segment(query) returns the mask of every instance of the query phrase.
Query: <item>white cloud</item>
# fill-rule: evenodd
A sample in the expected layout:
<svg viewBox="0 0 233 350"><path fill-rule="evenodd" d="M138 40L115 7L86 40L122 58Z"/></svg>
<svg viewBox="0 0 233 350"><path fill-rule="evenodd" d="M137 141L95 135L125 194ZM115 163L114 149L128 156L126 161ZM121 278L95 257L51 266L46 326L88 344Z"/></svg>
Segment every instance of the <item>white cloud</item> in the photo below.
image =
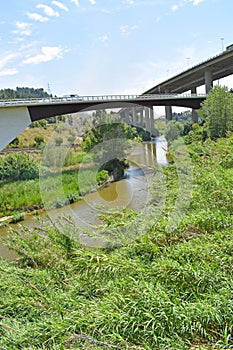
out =
<svg viewBox="0 0 233 350"><path fill-rule="evenodd" d="M49 6L41 4L39 4L36 6L38 9L42 9L47 16L54 17L58 17L59 15L59 13Z"/></svg>
<svg viewBox="0 0 233 350"><path fill-rule="evenodd" d="M52 60L57 59L62 57L62 49L58 47L49 47L45 46L41 48L41 53L34 56L28 58L23 61L24 64L38 64L42 62L47 62Z"/></svg>
<svg viewBox="0 0 233 350"><path fill-rule="evenodd" d="M0 70L0 76L10 76L14 75L18 73L18 70L15 68L8 68L10 69Z"/></svg>
<svg viewBox="0 0 233 350"><path fill-rule="evenodd" d="M108 42L109 40L109 39L108 35L104 35L99 38L101 42L102 41L104 43Z"/></svg>
<svg viewBox="0 0 233 350"><path fill-rule="evenodd" d="M171 9L174 13L178 8L178 5L176 4L172 6Z"/></svg>
<svg viewBox="0 0 233 350"><path fill-rule="evenodd" d="M134 4L134 0L123 0L122 3L128 5L133 5Z"/></svg>
<svg viewBox="0 0 233 350"><path fill-rule="evenodd" d="M41 14L35 13L29 13L28 11L27 15L30 19L35 21L44 22L48 21L48 18L40 15Z"/></svg>
<svg viewBox="0 0 233 350"><path fill-rule="evenodd" d="M87 0L89 1L91 5L95 5L96 4L96 0Z"/></svg>
<svg viewBox="0 0 233 350"><path fill-rule="evenodd" d="M180 0L180 2L176 4L174 4L171 8L172 11L174 12L178 10L180 8L181 8L187 4L192 3L193 6L197 6L198 5L202 2L206 0Z"/></svg>
<svg viewBox="0 0 233 350"><path fill-rule="evenodd" d="M70 3L74 3L78 8L79 4L79 0L69 0L72 2Z"/></svg>
<svg viewBox="0 0 233 350"><path fill-rule="evenodd" d="M204 1L205 0L194 0L193 3L194 7L195 6Z"/></svg>
<svg viewBox="0 0 233 350"><path fill-rule="evenodd" d="M29 30L20 30L22 31L18 30L13 31L14 34L17 34L25 36L30 36L31 35L31 31Z"/></svg>
<svg viewBox="0 0 233 350"><path fill-rule="evenodd" d="M31 26L31 24L30 23L22 22L16 22L15 24L18 29L24 30Z"/></svg>
<svg viewBox="0 0 233 350"><path fill-rule="evenodd" d="M0 59L0 69L4 68L6 65L17 57L18 57L18 54L9 54L4 57Z"/></svg>
<svg viewBox="0 0 233 350"><path fill-rule="evenodd" d="M31 34L31 32L29 28L31 25L30 23L22 22L16 22L15 24L18 29L14 31L13 32L13 33L26 36L30 36Z"/></svg>
<svg viewBox="0 0 233 350"><path fill-rule="evenodd" d="M11 53L0 59L0 76L7 76L14 75L18 73L18 70L15 68L6 68L4 67L8 65L9 61L10 62L19 56L17 55L19 54L11 54Z"/></svg>
<svg viewBox="0 0 233 350"><path fill-rule="evenodd" d="M138 29L138 26L136 25L131 26L127 25L122 25L121 24L120 29L121 34L127 36L125 35L130 35L131 33L137 29Z"/></svg>
<svg viewBox="0 0 233 350"><path fill-rule="evenodd" d="M65 11L68 12L68 8L62 3L58 1L52 1L52 4Z"/></svg>

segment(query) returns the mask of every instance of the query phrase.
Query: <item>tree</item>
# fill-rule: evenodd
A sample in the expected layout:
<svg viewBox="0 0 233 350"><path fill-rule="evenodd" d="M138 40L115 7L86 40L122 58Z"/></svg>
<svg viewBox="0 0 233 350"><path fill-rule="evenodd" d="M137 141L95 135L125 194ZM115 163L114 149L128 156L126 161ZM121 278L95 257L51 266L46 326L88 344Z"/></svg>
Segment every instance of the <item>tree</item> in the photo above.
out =
<svg viewBox="0 0 233 350"><path fill-rule="evenodd" d="M225 137L227 131L233 131L233 95L229 92L227 87L214 86L211 90L207 96L206 100L202 103L200 111L200 115L205 121L208 136L214 139L220 137Z"/></svg>

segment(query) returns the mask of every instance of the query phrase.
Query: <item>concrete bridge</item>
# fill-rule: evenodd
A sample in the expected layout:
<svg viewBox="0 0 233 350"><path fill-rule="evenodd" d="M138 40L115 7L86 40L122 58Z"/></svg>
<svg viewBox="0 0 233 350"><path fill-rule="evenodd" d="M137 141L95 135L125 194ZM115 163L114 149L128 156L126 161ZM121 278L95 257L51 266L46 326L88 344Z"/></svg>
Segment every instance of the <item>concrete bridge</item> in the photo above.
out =
<svg viewBox="0 0 233 350"><path fill-rule="evenodd" d="M177 94L186 93L190 91L192 95L197 93L197 88L201 86L205 86L205 91L207 95L213 86L213 82L233 74L233 46L229 45L221 54L217 55L190 68L160 83L148 90L142 93L146 95L151 94L159 94L168 93ZM171 105L165 105L166 116L167 120L172 120L172 110ZM197 116L194 107L193 110L193 122L197 121Z"/></svg>
<svg viewBox="0 0 233 350"><path fill-rule="evenodd" d="M153 134L154 123L153 106L174 106L187 107L196 109L200 108L201 102L206 98L206 94L189 94L185 95L175 94L144 94L142 95L116 95L94 96L85 96L35 99L19 100L0 100L0 150L7 146L12 140L33 122L42 119L60 115L73 113L81 111L120 108L124 107L124 111L123 119L127 122L134 125L143 125ZM137 116L139 111L140 117ZM131 120L129 115L132 114Z"/></svg>
<svg viewBox="0 0 233 350"><path fill-rule="evenodd" d="M193 122L197 121L196 109L198 109L213 85L213 81L223 78L229 75L233 74L233 50L230 45L224 52L197 65L153 87L140 95L117 95L95 96L82 96L44 99L12 100L0 101L0 151L8 144L21 132L34 121L59 115L73 113L85 110L92 110L113 108L117 108L121 109L121 116L127 122L134 125L143 125L153 134L154 123L153 106L165 106L166 113L166 117L168 121L172 119L172 106L192 108L193 112ZM197 86L205 85L206 94L201 95L197 93Z"/></svg>

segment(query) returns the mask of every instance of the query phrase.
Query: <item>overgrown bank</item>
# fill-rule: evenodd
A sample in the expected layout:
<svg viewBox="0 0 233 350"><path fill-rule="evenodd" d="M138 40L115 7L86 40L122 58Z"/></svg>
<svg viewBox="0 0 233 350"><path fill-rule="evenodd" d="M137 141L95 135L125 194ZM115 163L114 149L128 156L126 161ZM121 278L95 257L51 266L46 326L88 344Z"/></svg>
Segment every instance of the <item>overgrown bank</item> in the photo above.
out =
<svg viewBox="0 0 233 350"><path fill-rule="evenodd" d="M125 160L126 151L131 147L131 140L140 140L137 130L119 121L117 116L108 115L105 111L100 111L96 115L97 121L92 125L86 128L86 131L82 138L84 140L74 147L75 137L75 129L65 126L64 122L60 122L54 126L54 130L50 128L50 138L48 138L46 125L46 131L47 143L42 136L38 137L34 137L37 145L41 141L40 148L36 153L30 154L18 152L0 156L0 217L12 215L17 216L21 213L43 208L43 199L41 195L40 182L43 181L43 185L47 184L47 188L53 187L54 189L46 209L57 208L74 202L80 199L83 195L96 189L108 182L120 180L124 177L124 170L129 166ZM30 138L33 134L30 129L26 131L24 137L20 136L20 141L27 139L31 145ZM62 183L63 195L56 194L56 188L60 182ZM81 188L78 180L80 171L82 174L82 178L85 178ZM120 139L116 147L116 142L110 141ZM63 138L59 136L62 130ZM42 126L37 129L41 132ZM16 140L12 143L15 145ZM97 165L101 162L101 166Z"/></svg>
<svg viewBox="0 0 233 350"><path fill-rule="evenodd" d="M166 231L169 214L175 207L178 180L175 163L161 170L166 178L166 204L158 217L145 216L143 220L133 213L126 212L119 214L118 218L113 215L103 217L105 224L101 229L114 234L128 233L130 222L141 235L132 242L114 249L108 248L102 250L94 249L90 251L82 248L76 241L68 238L67 226L63 230L66 235L54 228L48 227L44 229L45 236L27 232L28 238L21 237L16 233L11 235L10 244L22 258L16 262L8 262L1 260L2 289L0 294L1 302L1 334L0 347L14 349L83 349L102 349L106 348L135 349L230 349L232 345L233 307L232 289L233 263L232 191L233 165L231 153L233 142L233 136L227 138L188 145L193 167L193 195L187 212L179 226L171 232ZM78 235L78 228L70 226L69 231L71 236ZM154 200L156 201L159 188L156 182Z"/></svg>
<svg viewBox="0 0 233 350"><path fill-rule="evenodd" d="M8 245L19 253L20 259L14 262L0 261L1 284L0 303L0 347L12 349L113 349L190 350L231 349L233 345L232 289L233 281L233 209L232 205L233 163L232 151L233 141L233 103L227 119L224 94L220 92L220 102L213 98L212 108L206 108L206 124L187 126L181 130L180 126L170 122L168 129L170 145L170 166L155 170L151 197L148 209L138 213L127 210L117 213L100 216L103 222L96 235L106 239L104 248L88 250L79 244L79 227L68 218L59 227L43 226L31 231L25 228L23 237L13 231L8 240ZM223 122L219 134L219 121L216 114ZM186 129L184 139L178 136Z"/></svg>

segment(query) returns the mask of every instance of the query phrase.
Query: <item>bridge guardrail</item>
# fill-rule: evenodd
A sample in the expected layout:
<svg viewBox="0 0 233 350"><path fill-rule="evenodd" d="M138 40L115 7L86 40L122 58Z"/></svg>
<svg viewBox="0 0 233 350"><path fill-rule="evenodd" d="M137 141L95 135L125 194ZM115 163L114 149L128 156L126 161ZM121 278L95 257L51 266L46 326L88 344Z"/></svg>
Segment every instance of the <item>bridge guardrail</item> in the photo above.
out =
<svg viewBox="0 0 233 350"><path fill-rule="evenodd" d="M43 104L71 103L76 102L74 103L97 102L128 101L133 102L134 100L141 101L145 100L168 99L194 98L201 97L206 97L206 94L148 94L146 95L113 95L91 96L65 97L40 98L24 99L0 100L0 107L15 106L23 106Z"/></svg>

